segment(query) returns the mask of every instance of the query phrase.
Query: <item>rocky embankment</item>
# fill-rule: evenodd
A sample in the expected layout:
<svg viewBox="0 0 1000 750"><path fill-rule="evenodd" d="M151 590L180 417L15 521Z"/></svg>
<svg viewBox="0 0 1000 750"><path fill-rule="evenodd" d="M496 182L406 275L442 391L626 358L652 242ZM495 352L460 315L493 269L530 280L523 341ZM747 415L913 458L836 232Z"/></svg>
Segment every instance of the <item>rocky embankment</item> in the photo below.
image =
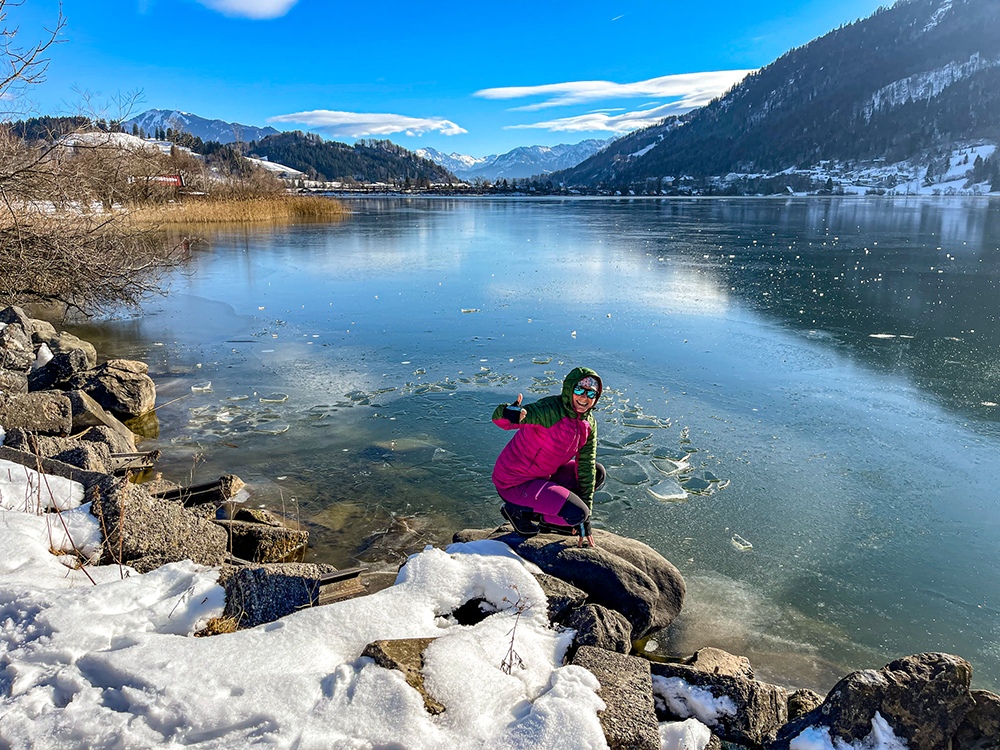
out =
<svg viewBox="0 0 1000 750"><path fill-rule="evenodd" d="M765 748L771 750L843 750L850 748L933 750L1000 750L1000 696L970 688L973 667L963 659L944 653L918 654L845 676L825 697L808 690L792 691L757 680L749 660L709 647L675 663L656 663L633 654L633 643L670 625L683 608L684 580L675 566L645 544L596 530L596 548L578 547L575 539L546 533L526 540L505 527L460 531L453 542L500 541L542 571L535 576L545 594L551 626L576 632L564 658L596 675L606 707L599 718L611 749ZM161 479L138 485L128 475L156 458L137 449L133 420L148 418L155 405L155 388L144 363L113 359L100 364L93 346L11 306L0 312L0 424L7 433L0 460L80 481L103 533L100 559L82 562L122 565L141 573L186 559L221 568L219 580L226 590L225 614L201 633L205 635L269 623L301 609L367 593L353 571L286 561L305 548L309 535L265 511L243 507L244 483L231 475L205 485L182 487ZM372 641L362 653L384 667L402 671L406 682L421 693L426 711L436 716L449 708L424 688L423 653L435 638ZM498 611L486 598L472 598L442 616L472 626ZM399 538L387 558L406 561L406 552L420 550L422 541L389 529L374 542Z"/></svg>

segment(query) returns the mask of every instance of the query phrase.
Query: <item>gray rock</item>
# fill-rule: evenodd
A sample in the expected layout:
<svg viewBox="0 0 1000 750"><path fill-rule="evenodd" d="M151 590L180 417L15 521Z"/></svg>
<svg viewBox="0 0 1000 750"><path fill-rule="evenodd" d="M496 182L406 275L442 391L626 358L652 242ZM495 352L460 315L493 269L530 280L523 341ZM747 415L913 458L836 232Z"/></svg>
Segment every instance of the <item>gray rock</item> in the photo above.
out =
<svg viewBox="0 0 1000 750"><path fill-rule="evenodd" d="M587 594L578 588L567 583L556 577L542 573L534 575L548 599L548 616L551 623L562 623L574 609L581 606L586 602Z"/></svg>
<svg viewBox="0 0 1000 750"><path fill-rule="evenodd" d="M28 379L26 374L22 371L17 371L4 369L0 369L0 395L10 395L23 394L28 392Z"/></svg>
<svg viewBox="0 0 1000 750"><path fill-rule="evenodd" d="M39 345L45 342L45 337L55 338L57 334L54 326L49 322L39 319L32 318L30 321L31 328L25 331L30 333L33 343Z"/></svg>
<svg viewBox="0 0 1000 750"><path fill-rule="evenodd" d="M141 415L151 410L155 403L155 385L147 374L148 366L141 362L117 359L107 362L74 378L71 382L72 387L86 391L96 402L119 418L128 418Z"/></svg>
<svg viewBox="0 0 1000 750"><path fill-rule="evenodd" d="M72 414L70 401L64 394L57 392L30 393L0 396L0 422L6 429L19 428L45 435L68 435L72 427Z"/></svg>
<svg viewBox="0 0 1000 750"><path fill-rule="evenodd" d="M114 445L108 442L112 452L118 453L135 452L135 434L119 420L108 412L84 391L80 390L71 390L66 393L71 403L73 418L73 432L80 432L89 427L98 428L108 428L121 437L121 441L114 441ZM102 430L97 430L98 434L103 434Z"/></svg>
<svg viewBox="0 0 1000 750"><path fill-rule="evenodd" d="M822 705L781 728L775 742L769 746L775 750L788 750L791 741L809 727L829 728L831 738L850 743L862 740L872 732L872 720L876 712L880 713L898 737L906 742L910 750L933 750L947 747L966 714L976 705L969 688L972 670L971 665L959 657L942 653L924 653L893 661L881 670L862 670L848 675L835 685Z"/></svg>
<svg viewBox="0 0 1000 750"><path fill-rule="evenodd" d="M809 689L799 689L788 695L788 720L792 721L820 706L823 702L824 698L818 693Z"/></svg>
<svg viewBox="0 0 1000 750"><path fill-rule="evenodd" d="M64 331L57 333L51 326L47 328L39 327L33 321L31 339L37 345L46 344L54 355L58 353L80 350L84 352L87 358L88 368L94 368L97 364L97 355L95 347L90 343Z"/></svg>
<svg viewBox="0 0 1000 750"><path fill-rule="evenodd" d="M309 532L304 530L298 530L252 522L229 520L215 520L214 523L224 530L226 537L230 542L230 550L236 557L253 562L264 563L281 562L305 548L308 542Z"/></svg>
<svg viewBox="0 0 1000 750"><path fill-rule="evenodd" d="M145 489L122 478L105 476L103 480L88 489L87 499L92 502L91 513L100 520L104 539L104 563L120 562L127 564L145 557L158 556L170 562L188 559L200 564L213 566L221 564L226 554L226 533L216 525L187 510L180 505L152 497Z"/></svg>
<svg viewBox="0 0 1000 750"><path fill-rule="evenodd" d="M17 306L9 306L0 311L0 323L19 326L23 331L30 335L32 330L32 321L21 307Z"/></svg>
<svg viewBox="0 0 1000 750"><path fill-rule="evenodd" d="M19 324L13 323L0 327L0 367L10 370L28 373L35 359L35 355L30 339L23 329Z"/></svg>
<svg viewBox="0 0 1000 750"><path fill-rule="evenodd" d="M337 571L333 566L324 564L284 563L283 564L249 565L225 569L220 581L226 592L225 617L237 619L240 628L247 628L274 621L303 608L313 606L318 602L321 576Z"/></svg>
<svg viewBox="0 0 1000 750"><path fill-rule="evenodd" d="M551 534L541 534L527 539L509 532L509 525L483 535L481 530L460 531L453 536L456 542L487 538L497 539L506 543L522 557L536 564L546 573L562 579L586 592L590 602L613 609L624 615L632 625L632 637L637 640L670 624L681 610L685 589L684 581L677 568L646 544L599 530L594 530L596 548L578 547L575 538Z"/></svg>
<svg viewBox="0 0 1000 750"><path fill-rule="evenodd" d="M66 352L56 353L46 365L30 372L28 379L29 391L42 391L56 388L64 390L76 375L89 369L85 353L81 350L77 349Z"/></svg>
<svg viewBox="0 0 1000 750"><path fill-rule="evenodd" d="M606 705L606 710L598 714L610 750L660 750L659 729L654 707L649 663L645 660L590 646L580 646L571 662L588 670L596 676L601 686L599 695Z"/></svg>
<svg viewBox="0 0 1000 750"><path fill-rule="evenodd" d="M749 680L754 680L754 671L750 662L746 657L734 655L721 649L706 647L697 651L686 663L697 670L712 674L724 674Z"/></svg>
<svg viewBox="0 0 1000 750"><path fill-rule="evenodd" d="M1000 696L984 690L972 690L975 706L966 714L953 739L952 750L1000 750Z"/></svg>
<svg viewBox="0 0 1000 750"><path fill-rule="evenodd" d="M128 453L135 452L135 445L130 439L122 435L119 431L106 426L87 427L77 438L82 441L105 445L111 453Z"/></svg>
<svg viewBox="0 0 1000 750"><path fill-rule="evenodd" d="M596 604L587 604L573 611L566 625L577 631L573 644L574 648L586 645L626 654L631 649L631 626L624 616L614 611Z"/></svg>
<svg viewBox="0 0 1000 750"><path fill-rule="evenodd" d="M421 694L426 711L434 716L445 712L445 707L429 694L425 686L422 672L423 664L423 652L436 638L412 638L410 639L380 640L367 644L361 656L371 658L378 666L388 669L394 669L402 672L407 683Z"/></svg>
<svg viewBox="0 0 1000 750"><path fill-rule="evenodd" d="M654 676L667 681L680 680L687 685L707 690L717 699L729 698L735 711L731 714L721 713L714 721L698 716L683 704L671 708L669 701L664 705L668 717L684 719L694 716L705 723L723 740L740 744L757 746L773 738L778 729L787 722L787 694L784 688L744 678L723 674L707 673L688 665L654 663L651 667Z"/></svg>
<svg viewBox="0 0 1000 750"><path fill-rule="evenodd" d="M78 444L50 457L55 460L90 471L110 473L111 467L111 456L107 446L99 443L91 443L79 441L71 441Z"/></svg>

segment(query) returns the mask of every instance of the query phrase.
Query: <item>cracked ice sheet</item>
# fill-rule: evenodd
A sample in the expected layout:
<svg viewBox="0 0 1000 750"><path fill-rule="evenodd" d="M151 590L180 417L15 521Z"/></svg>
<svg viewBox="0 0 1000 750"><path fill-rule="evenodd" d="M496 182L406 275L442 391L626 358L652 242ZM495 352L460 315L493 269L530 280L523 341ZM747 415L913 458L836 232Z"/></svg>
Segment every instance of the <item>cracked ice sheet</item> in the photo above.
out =
<svg viewBox="0 0 1000 750"><path fill-rule="evenodd" d="M92 587L80 571L67 571L38 541L38 518L10 511L0 522L0 545L23 561L0 572L0 692L0 736L13 748L203 747L366 748L396 744L402 748L606 748L596 712L604 706L596 694L597 679L576 666L558 667L573 634L548 629L544 594L521 560L512 558L498 541L453 546L446 552L430 548L411 558L393 586L372 596L305 610L259 628L206 639L188 635L222 610L222 589L215 584L217 571L183 561L120 581L118 567L89 568L100 585ZM449 710L436 718L426 714L421 699L398 672L382 669L359 654L372 639L440 636L426 652L427 687ZM517 626L515 647L526 667L507 676L498 668L510 641L513 617L503 610L473 627L451 625L438 616L479 595L505 611L519 595L532 601Z"/></svg>

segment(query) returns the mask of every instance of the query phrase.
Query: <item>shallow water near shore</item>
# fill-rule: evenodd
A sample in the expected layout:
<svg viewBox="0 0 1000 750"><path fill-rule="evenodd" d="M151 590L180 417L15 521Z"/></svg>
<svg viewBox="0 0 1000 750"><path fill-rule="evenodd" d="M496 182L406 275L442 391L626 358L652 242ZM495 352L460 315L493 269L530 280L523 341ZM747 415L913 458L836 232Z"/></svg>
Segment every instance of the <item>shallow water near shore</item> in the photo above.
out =
<svg viewBox="0 0 1000 750"><path fill-rule="evenodd" d="M658 654L685 654L708 644L748 656L764 679L826 691L844 673L929 649L955 652L974 663L974 686L1000 690L1000 288L1000 202L983 199L875 199L535 200L359 198L346 202L354 215L344 223L219 230L140 317L73 327L104 356L146 360L158 388L159 437L142 444L165 452L157 470L180 482L236 473L251 485L251 502L280 511L312 532L309 559L347 566L366 559L393 568L391 550L445 544L457 529L499 525L499 500L489 479L494 459L509 436L488 420L495 404L556 393L568 369L583 364L600 372L607 387L598 416L601 455L611 478L596 500L595 525L648 543L677 565L690 586L685 611L669 631L656 637ZM393 535L371 547L362 540L388 528Z"/></svg>

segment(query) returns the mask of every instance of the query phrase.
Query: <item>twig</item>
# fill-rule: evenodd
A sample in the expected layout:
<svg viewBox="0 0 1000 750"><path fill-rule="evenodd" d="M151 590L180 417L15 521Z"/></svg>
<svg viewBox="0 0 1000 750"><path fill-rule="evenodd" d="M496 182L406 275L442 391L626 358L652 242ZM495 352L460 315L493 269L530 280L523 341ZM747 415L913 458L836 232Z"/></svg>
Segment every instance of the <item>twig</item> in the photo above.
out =
<svg viewBox="0 0 1000 750"><path fill-rule="evenodd" d="M65 520L61 514L61 509L48 483L46 473L38 472L44 482L57 515L62 525L67 538L69 540L78 559L86 561L88 559L81 553L71 535ZM81 564L80 569L82 570L93 585L97 585L84 564ZM52 547L51 528L46 517L46 524L49 532L50 544L50 548ZM39 467L41 467L41 458L36 448L36 460ZM39 483L39 492L41 487L41 483Z"/></svg>

